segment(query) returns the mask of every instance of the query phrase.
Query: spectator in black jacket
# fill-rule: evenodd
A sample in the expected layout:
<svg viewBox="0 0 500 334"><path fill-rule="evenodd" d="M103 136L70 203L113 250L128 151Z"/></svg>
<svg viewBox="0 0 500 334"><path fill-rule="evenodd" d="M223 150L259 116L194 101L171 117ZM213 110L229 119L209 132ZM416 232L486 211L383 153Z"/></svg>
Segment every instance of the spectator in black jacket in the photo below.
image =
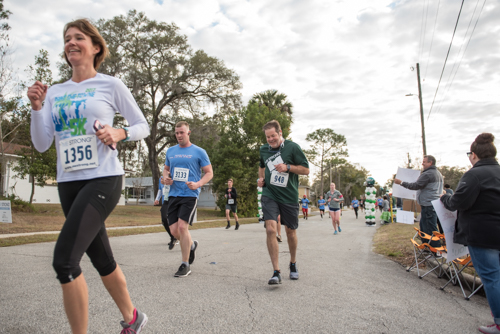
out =
<svg viewBox="0 0 500 334"><path fill-rule="evenodd" d="M495 158L497 153L496 147L493 143L494 137L491 133L483 133L478 136L472 144L470 150L467 154L473 167L462 176L454 195L444 194L440 199L448 210L453 211L458 210L454 238L455 243L467 245L475 268L481 278L492 313L495 325L478 327L481 333L500 334L500 204L500 166Z"/></svg>

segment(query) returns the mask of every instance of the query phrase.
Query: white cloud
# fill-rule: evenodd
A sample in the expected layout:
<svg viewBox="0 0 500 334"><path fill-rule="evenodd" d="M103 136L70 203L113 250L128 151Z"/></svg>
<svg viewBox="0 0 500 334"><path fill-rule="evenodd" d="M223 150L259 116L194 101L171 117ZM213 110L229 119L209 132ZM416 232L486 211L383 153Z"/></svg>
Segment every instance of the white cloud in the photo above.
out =
<svg viewBox="0 0 500 334"><path fill-rule="evenodd" d="M407 152L414 158L422 155L419 107L417 96L405 97L408 93L418 94L416 72L409 69L420 61L428 154L434 154L442 164L464 166L469 163L464 154L477 134L487 130L498 135L500 120L498 91L500 75L496 69L500 59L500 42L497 37L500 30L500 0L489 1L485 7L463 59L464 44L459 55L460 45L467 42L482 4L478 6L473 17L476 3L465 3L440 88L429 119L428 115L434 96L457 17L460 3L452 0L441 0L432 46L430 50L437 4L429 4L425 37L421 33L423 3L414 1L364 0L348 1L317 0L305 1L277 0L273 1L213 0L169 0L157 1L107 0L103 1L75 0L70 3L58 0L46 0L43 6L33 0L4 0L5 8L13 12L9 22L12 26L11 35L16 49L15 64L21 71L32 62L39 49L43 48L49 51L56 76L55 64L62 49L62 30L65 23L77 17L102 18L124 15L131 9L145 12L149 18L178 25L194 49L201 49L221 59L240 76L243 86L242 94L245 103L254 93L273 88L288 95L295 107L295 120L292 130L292 138L305 147L309 146L305 139L307 134L319 128L330 127L347 137L350 160L367 168L379 183L384 183L407 158ZM462 59L457 75L450 75L452 66ZM469 33L464 36L470 21ZM447 87L453 77L453 85Z"/></svg>

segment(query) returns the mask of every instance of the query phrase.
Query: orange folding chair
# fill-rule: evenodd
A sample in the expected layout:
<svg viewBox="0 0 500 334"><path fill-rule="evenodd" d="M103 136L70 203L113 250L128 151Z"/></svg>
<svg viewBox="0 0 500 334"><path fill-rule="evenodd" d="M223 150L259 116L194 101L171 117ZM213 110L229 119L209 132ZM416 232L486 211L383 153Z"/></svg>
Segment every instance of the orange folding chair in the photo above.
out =
<svg viewBox="0 0 500 334"><path fill-rule="evenodd" d="M443 265L445 261L441 254L442 253L446 252L446 248L442 246L438 247L434 247L430 245L430 241L440 241L439 237L429 235L416 228L415 227L416 233L412 239L410 239L414 248L415 263L406 270L409 272L417 267L417 274L420 279L432 272L439 278L445 275L449 276L445 269L444 271ZM420 269L420 265L424 265L428 270L423 274L421 276ZM417 243L417 237L421 239L421 243Z"/></svg>
<svg viewBox="0 0 500 334"><path fill-rule="evenodd" d="M458 283L465 299L468 300L477 292L483 287L483 284L476 284L477 273L475 271L473 276L472 285L465 279L463 275L463 271L467 268L473 268L473 262L469 254L466 258L458 258L451 262L451 267L452 275L447 283L443 285L440 289L443 290L447 285L451 283L456 286ZM466 292L462 283L463 281L468 290L470 294L466 294Z"/></svg>

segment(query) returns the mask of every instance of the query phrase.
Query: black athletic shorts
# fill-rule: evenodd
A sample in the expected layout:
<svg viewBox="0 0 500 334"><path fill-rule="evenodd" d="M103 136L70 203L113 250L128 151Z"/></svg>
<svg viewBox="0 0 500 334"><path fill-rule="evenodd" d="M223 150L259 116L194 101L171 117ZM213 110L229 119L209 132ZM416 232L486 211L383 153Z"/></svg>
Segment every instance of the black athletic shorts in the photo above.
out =
<svg viewBox="0 0 500 334"><path fill-rule="evenodd" d="M233 213L237 213L237 205L235 204L229 205L231 204L226 204L226 205L225 209L228 210L232 211Z"/></svg>
<svg viewBox="0 0 500 334"><path fill-rule="evenodd" d="M169 226L173 224L178 222L179 218L189 223L189 225L192 225L197 205L197 197L169 197L168 214L168 222Z"/></svg>
<svg viewBox="0 0 500 334"><path fill-rule="evenodd" d="M288 204L280 203L266 196L262 196L261 201L264 220L269 220L278 221L278 216L281 215L281 224L282 224L293 230L297 229L298 227L299 204Z"/></svg>

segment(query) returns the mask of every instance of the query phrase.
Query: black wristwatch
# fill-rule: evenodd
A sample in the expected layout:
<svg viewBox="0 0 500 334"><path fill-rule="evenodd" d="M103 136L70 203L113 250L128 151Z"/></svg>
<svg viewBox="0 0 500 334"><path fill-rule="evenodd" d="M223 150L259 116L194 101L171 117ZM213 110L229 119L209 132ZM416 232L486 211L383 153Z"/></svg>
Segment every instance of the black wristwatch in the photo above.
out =
<svg viewBox="0 0 500 334"><path fill-rule="evenodd" d="M290 164L285 165L287 166L287 172L290 172L291 166Z"/></svg>

